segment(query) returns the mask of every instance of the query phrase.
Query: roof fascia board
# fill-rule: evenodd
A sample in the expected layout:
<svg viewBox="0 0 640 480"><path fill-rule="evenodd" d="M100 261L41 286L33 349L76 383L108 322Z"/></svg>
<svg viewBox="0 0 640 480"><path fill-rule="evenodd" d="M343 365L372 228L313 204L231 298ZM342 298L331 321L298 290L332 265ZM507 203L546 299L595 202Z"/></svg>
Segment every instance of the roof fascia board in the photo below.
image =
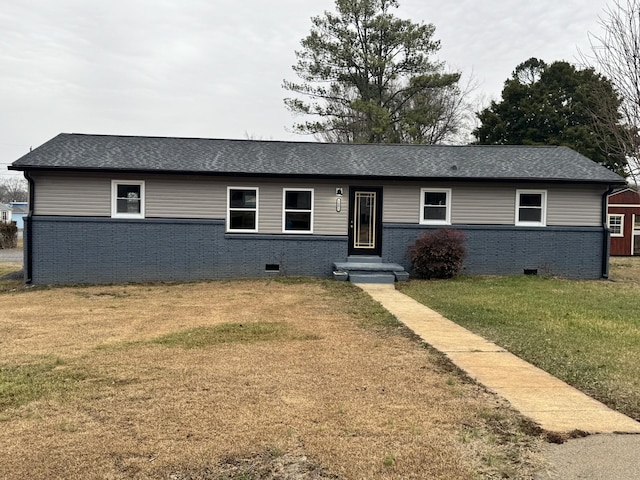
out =
<svg viewBox="0 0 640 480"><path fill-rule="evenodd" d="M287 174L244 172L219 172L159 170L87 168L20 166L8 166L10 170L37 172L97 173L112 174L159 175L195 176L254 178L321 179L342 179L388 181L444 181L467 182L498 182L502 183L517 182L526 183L585 184L622 185L627 184L622 180L618 182L607 180L567 179L561 178L546 178L512 177L505 178L493 177L452 177L438 176L432 177L353 175L303 174Z"/></svg>

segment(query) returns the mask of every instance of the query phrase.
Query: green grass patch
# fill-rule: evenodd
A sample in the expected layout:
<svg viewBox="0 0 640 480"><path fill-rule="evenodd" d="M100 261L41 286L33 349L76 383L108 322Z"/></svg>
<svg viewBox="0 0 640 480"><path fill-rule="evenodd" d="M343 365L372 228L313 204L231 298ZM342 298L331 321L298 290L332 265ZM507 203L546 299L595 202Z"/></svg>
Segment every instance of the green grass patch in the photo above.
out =
<svg viewBox="0 0 640 480"><path fill-rule="evenodd" d="M254 323L226 323L215 325L198 327L168 334L153 340L153 343L172 347L191 348L198 348L227 343L252 343L266 341L299 340L314 340L320 338L315 335L298 332L285 322L256 322Z"/></svg>
<svg viewBox="0 0 640 480"><path fill-rule="evenodd" d="M18 407L46 397L75 390L79 386L80 382L86 378L85 374L74 369L66 367L60 359L54 358L46 358L36 362L17 365L0 365L0 412L12 408Z"/></svg>
<svg viewBox="0 0 640 480"><path fill-rule="evenodd" d="M640 286L602 281L579 281L523 276L512 277L460 277L455 279L438 281L412 281L399 287L401 291L465 327L493 341L519 356L582 390L612 407L640 421L640 293Z"/></svg>

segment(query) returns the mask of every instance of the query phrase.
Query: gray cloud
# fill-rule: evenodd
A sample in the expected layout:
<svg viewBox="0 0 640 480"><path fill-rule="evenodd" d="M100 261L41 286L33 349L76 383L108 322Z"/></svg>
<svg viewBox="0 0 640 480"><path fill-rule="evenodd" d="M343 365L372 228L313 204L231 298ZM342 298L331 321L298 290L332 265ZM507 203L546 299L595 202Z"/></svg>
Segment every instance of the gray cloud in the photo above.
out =
<svg viewBox="0 0 640 480"><path fill-rule="evenodd" d="M291 69L299 43L309 30L311 17L333 9L333 0L279 0L274 2L225 0L117 0L107 2L25 0L4 3L0 12L0 70L4 73L0 85L0 169L34 147L61 132L73 132L241 138L248 134L265 138L306 140L285 131L293 120L281 102L286 93L281 89L282 78L296 79ZM585 45L587 31L597 28L597 17L606 5L603 1L547 0L528 2L502 0L439 2L431 0L401 0L400 16L436 24L436 35L443 43L438 58L466 73L473 71L480 84L480 92L490 97L498 97L502 84L516 65L533 55L549 61L560 59L574 60L577 44Z"/></svg>

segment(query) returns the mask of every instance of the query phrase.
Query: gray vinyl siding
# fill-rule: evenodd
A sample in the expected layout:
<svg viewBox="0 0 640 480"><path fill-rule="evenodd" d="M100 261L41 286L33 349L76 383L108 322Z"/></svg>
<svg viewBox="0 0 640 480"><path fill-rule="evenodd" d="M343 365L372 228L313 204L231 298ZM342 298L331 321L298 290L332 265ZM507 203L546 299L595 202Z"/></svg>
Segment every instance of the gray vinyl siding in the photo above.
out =
<svg viewBox="0 0 640 480"><path fill-rule="evenodd" d="M459 224L471 224L494 225L515 224L515 190L514 186L473 184L465 188L456 188L452 193L452 222Z"/></svg>
<svg viewBox="0 0 640 480"><path fill-rule="evenodd" d="M111 217L111 180L145 180L145 217L150 218L178 218L225 219L227 210L227 186L235 186L259 188L259 208L258 213L260 233L282 233L282 210L283 188L312 188L314 192L314 234L325 235L347 235L348 207L347 183L334 182L266 181L262 179L238 179L190 176L96 175L50 174L34 176L36 187L34 215ZM335 186L341 186L346 190L342 200L341 212L336 212Z"/></svg>
<svg viewBox="0 0 640 480"><path fill-rule="evenodd" d="M221 219L226 217L226 186L206 177L177 177L157 177L145 178L146 208L146 218L182 218Z"/></svg>
<svg viewBox="0 0 640 480"><path fill-rule="evenodd" d="M388 223L419 223L420 215L420 186L416 185L394 185L385 185L383 192L383 222Z"/></svg>
<svg viewBox="0 0 640 480"><path fill-rule="evenodd" d="M446 188L451 189L451 218L452 224L477 224L488 225L513 224L515 208L515 188L511 186L480 184L450 184L438 182L430 182L407 185L395 185L385 188L384 221L390 223L419 223L421 203L420 192L422 188Z"/></svg>
<svg viewBox="0 0 640 480"><path fill-rule="evenodd" d="M327 182L327 183L318 184L315 188L314 233L329 235L346 235L348 226L348 189L346 183ZM341 212L336 211L336 187L343 187L344 193L340 200L341 204Z"/></svg>
<svg viewBox="0 0 640 480"><path fill-rule="evenodd" d="M292 181L279 182L251 181L236 181L232 182L221 180L216 187L216 191L222 191L225 196L224 200L225 204L224 209L220 218L226 218L226 198L227 186L237 186L254 187L259 189L259 233L278 234L283 232L282 220L283 214L283 189L288 188L314 189L313 220L313 233L321 235L346 235L348 211L345 200L341 212L336 212L335 184Z"/></svg>
<svg viewBox="0 0 640 480"><path fill-rule="evenodd" d="M476 183L468 184L450 184L439 182L430 182L417 184L386 186L384 192L384 222L389 223L420 223L420 192L422 188L451 188L451 216L452 224L467 225L513 225L515 220L516 190L520 189L547 190L547 225L584 226L600 226L602 222L601 217L601 209L602 195L605 191L604 187L597 186L539 185L522 184L512 185Z"/></svg>
<svg viewBox="0 0 640 480"><path fill-rule="evenodd" d="M549 188L547 202L548 207L547 214L547 225L601 226L603 222L602 215L602 197L606 190L604 187L585 186L567 186L562 189L553 188Z"/></svg>
<svg viewBox="0 0 640 480"><path fill-rule="evenodd" d="M95 176L52 174L43 175L39 174L33 174L35 185L35 199L33 207L35 215L110 216L111 212L111 185L110 178Z"/></svg>
<svg viewBox="0 0 640 480"><path fill-rule="evenodd" d="M34 175L36 187L34 215L110 217L111 211L111 180L145 180L146 218L211 219L226 219L228 185L259 188L259 233L274 234L282 233L282 208L283 188L314 188L314 235L347 235L349 185L366 184L383 186L383 222L388 223L418 224L420 216L420 188L450 188L452 192L452 223L460 225L514 225L515 215L516 189L547 190L547 225L600 226L603 186L509 184L425 182L354 182L338 180L303 181L299 180L276 180L167 175L88 175L56 173ZM344 188L344 194L341 198L341 212L336 212L336 187Z"/></svg>

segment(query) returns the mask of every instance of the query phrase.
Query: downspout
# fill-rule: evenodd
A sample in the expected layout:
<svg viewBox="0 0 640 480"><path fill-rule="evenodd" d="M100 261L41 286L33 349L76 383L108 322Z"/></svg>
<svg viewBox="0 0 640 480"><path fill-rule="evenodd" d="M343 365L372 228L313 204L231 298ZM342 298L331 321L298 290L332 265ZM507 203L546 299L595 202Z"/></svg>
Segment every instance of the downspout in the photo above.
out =
<svg viewBox="0 0 640 480"><path fill-rule="evenodd" d="M615 190L614 186L610 186L603 195L602 200L602 213L603 235L602 267L602 278L607 279L609 278L609 266L610 244L610 233L608 227L608 196Z"/></svg>
<svg viewBox="0 0 640 480"><path fill-rule="evenodd" d="M32 284L32 253L33 249L32 244L32 220L35 196L35 184L33 179L25 169L24 175L28 182L29 198L28 202L29 208L27 217L25 218L26 230L25 228L26 234L23 239L25 256L24 258L25 278L25 284Z"/></svg>

